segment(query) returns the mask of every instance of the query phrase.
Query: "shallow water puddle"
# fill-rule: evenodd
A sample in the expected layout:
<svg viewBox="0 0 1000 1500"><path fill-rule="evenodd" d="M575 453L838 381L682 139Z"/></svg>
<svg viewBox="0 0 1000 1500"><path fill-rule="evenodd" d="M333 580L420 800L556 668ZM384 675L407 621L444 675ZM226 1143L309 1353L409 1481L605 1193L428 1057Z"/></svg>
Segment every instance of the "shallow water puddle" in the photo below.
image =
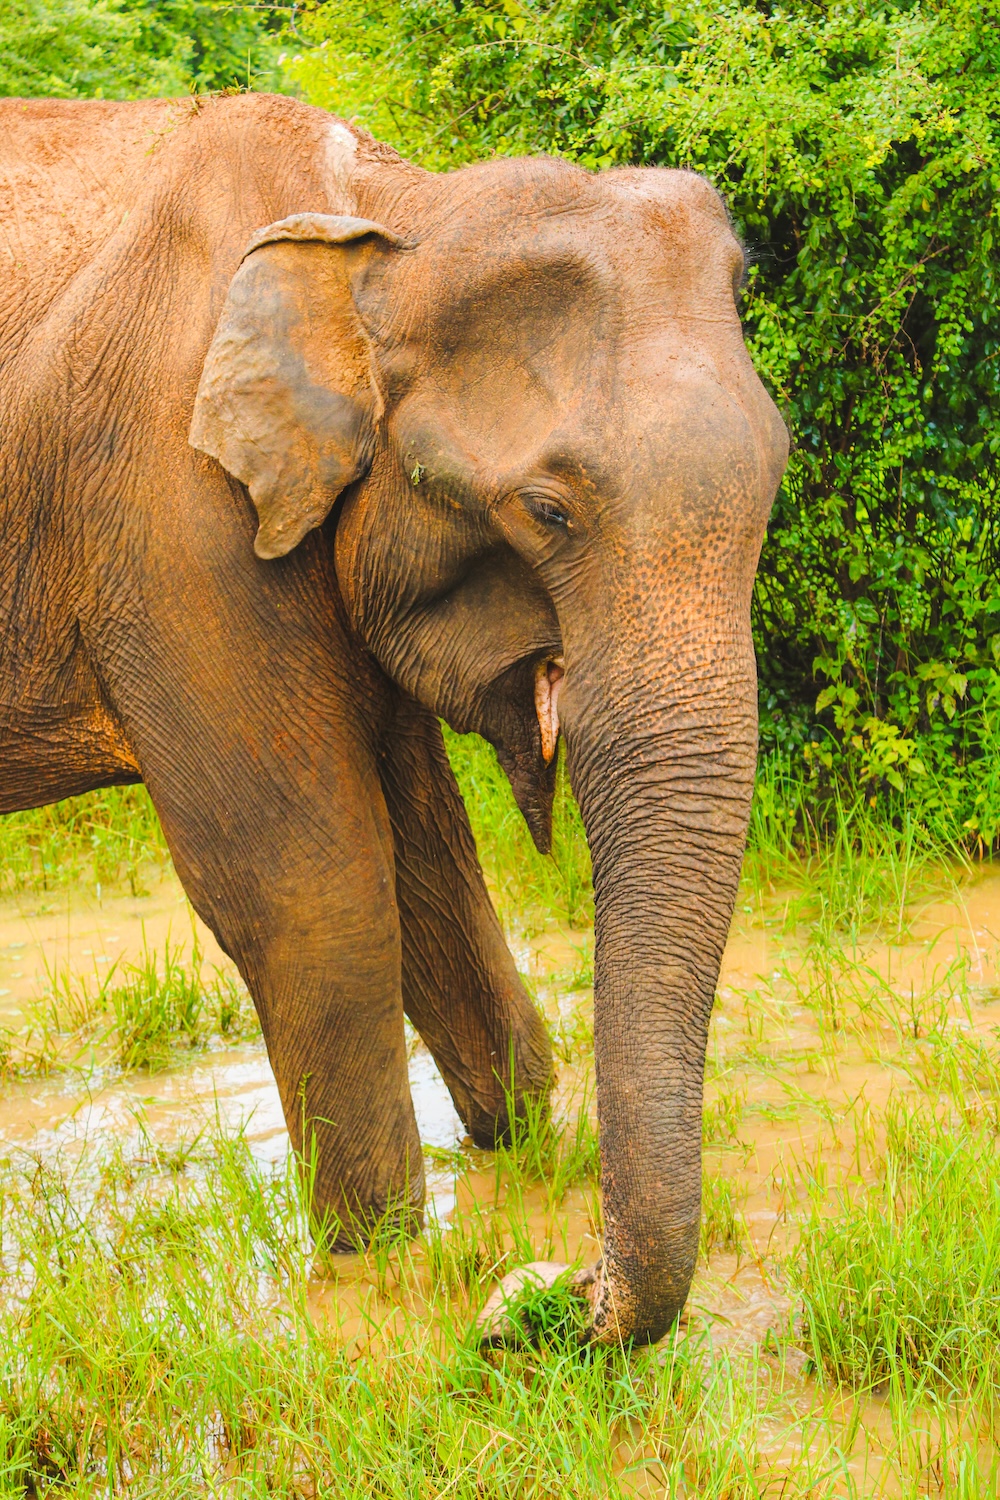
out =
<svg viewBox="0 0 1000 1500"><path fill-rule="evenodd" d="M275 1161L288 1151L288 1142L276 1086L262 1041L195 1054L194 1059L159 1073L105 1078L98 1071L82 1090L78 1071L23 1083L7 1082L0 1093L0 1141L40 1150L104 1132L128 1133L139 1111L150 1129L168 1138L174 1133L188 1136L199 1121L217 1116L224 1127L244 1127L259 1159ZM59 894L40 902L0 902L0 1023L13 1031L24 1024L29 1004L50 993L66 973L96 991L111 971L140 963L146 953L162 954L167 947L186 964L197 954L203 973L237 974L234 966L190 906L177 881L168 877L148 897L106 896L100 901L90 893ZM414 1036L410 1061L410 1084L422 1140L431 1147L452 1148L465 1133L430 1054Z"/></svg>
<svg viewBox="0 0 1000 1500"><path fill-rule="evenodd" d="M114 966L139 963L145 951L161 953L166 945L186 959L198 948L203 969L234 973L233 966L189 906L177 881L167 876L147 897L104 896L77 891L24 902L0 901L0 1023L12 1029L23 1023L27 1005L49 991L64 972L96 988ZM814 1014L782 994L784 973L801 960L802 936L763 929L739 911L724 956L709 1053L734 1078L738 1069L767 1073L769 1060L792 1064L798 1083L785 1097L758 1084L755 1094L774 1092L774 1104L790 1116L795 1095L842 1099L869 1087L874 1102L897 1080L885 1077L886 1065L825 1057ZM929 902L911 918L905 942L861 944L857 958L901 992L910 984L919 992L956 961L964 962L973 999L964 1016L965 1029L987 1032L1000 1023L1000 1005L991 1007L1000 947L1000 875L986 875L946 900ZM106 1091L155 1104L164 1119L206 1100L242 1100L243 1117L262 1114L261 1140L273 1133L277 1104L262 1045L220 1050L155 1078L117 1080ZM511 945L551 1021L578 1020L585 1026L592 1015L592 939L590 933L549 931ZM461 1139L461 1128L431 1057L415 1037L411 1045L411 1084L423 1140L434 1147L451 1147ZM0 1104L1 1138L30 1129L31 1099L37 1100L39 1122L47 1126L68 1098L67 1085L54 1079L43 1087L8 1084Z"/></svg>
<svg viewBox="0 0 1000 1500"><path fill-rule="evenodd" d="M138 963L145 951L162 952L167 945L188 956L196 943L207 966L229 972L233 968L207 928L195 915L176 879L167 877L146 896L105 895L100 901L92 891L78 889L18 900L10 898L0 901L0 1023L14 1026L23 1018L24 1007L50 989L60 975L69 972L77 979L98 986L117 963Z"/></svg>
<svg viewBox="0 0 1000 1500"><path fill-rule="evenodd" d="M861 1100L876 1107L908 1081L886 1056L872 1057L861 1044L831 1052L813 1010L788 997L787 974L801 958L802 936L760 927L739 910L724 958L709 1050L708 1107L723 1093L733 1099L732 1134L744 1159L739 1172L755 1185L744 1215L752 1240L766 1251L784 1206L772 1200L782 1161L792 1149L800 1156L822 1144L837 1154L833 1121ZM227 1126L245 1125L254 1150L263 1160L276 1160L288 1150L280 1106L262 1041L210 1051L160 1074L90 1079L84 1090L77 1075L5 1085L0 1096L0 1140L37 1150L103 1131L126 1131L138 1110L156 1132L190 1134L192 1123L216 1115ZM100 984L110 966L138 963L146 951L161 952L166 945L187 959L197 947L204 968L232 974L234 967L190 908L177 882L168 876L146 897L62 894L40 901L0 903L0 1022L12 1029L23 1023L26 1008L66 972L92 985ZM949 898L929 902L911 918L905 942L865 944L860 960L899 990L911 984L919 993L957 959L967 962L968 995L958 1022L967 1031L989 1033L1000 1021L1000 1006L993 1005L1000 927L1000 875L987 875ZM551 1021L587 1027L592 1016L590 933L549 931L511 945ZM418 1038L410 1036L410 1081L421 1137L427 1146L445 1150L458 1146L464 1132L433 1060ZM431 1169L438 1214L447 1213L454 1199L450 1172ZM555 1102L578 1091L578 1068L562 1064ZM707 1161L719 1153L708 1138ZM590 1225L579 1224L579 1237L590 1234ZM721 1155L733 1156L731 1141Z"/></svg>

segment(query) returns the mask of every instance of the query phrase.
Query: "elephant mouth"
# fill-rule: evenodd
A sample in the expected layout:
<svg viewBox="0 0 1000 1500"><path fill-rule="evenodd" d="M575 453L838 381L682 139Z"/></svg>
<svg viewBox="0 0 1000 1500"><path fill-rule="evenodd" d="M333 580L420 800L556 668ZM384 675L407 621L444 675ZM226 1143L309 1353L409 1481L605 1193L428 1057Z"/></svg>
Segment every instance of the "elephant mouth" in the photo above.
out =
<svg viewBox="0 0 1000 1500"><path fill-rule="evenodd" d="M534 703L540 731L542 759L547 766L556 754L559 732L558 698L565 671L563 658L559 656L540 660L534 666Z"/></svg>
<svg viewBox="0 0 1000 1500"><path fill-rule="evenodd" d="M477 729L493 746L536 846L541 853L551 852L552 803L555 791L559 727L558 698L564 672L563 657L550 653L520 659L494 679L479 701L478 710L469 726Z"/></svg>

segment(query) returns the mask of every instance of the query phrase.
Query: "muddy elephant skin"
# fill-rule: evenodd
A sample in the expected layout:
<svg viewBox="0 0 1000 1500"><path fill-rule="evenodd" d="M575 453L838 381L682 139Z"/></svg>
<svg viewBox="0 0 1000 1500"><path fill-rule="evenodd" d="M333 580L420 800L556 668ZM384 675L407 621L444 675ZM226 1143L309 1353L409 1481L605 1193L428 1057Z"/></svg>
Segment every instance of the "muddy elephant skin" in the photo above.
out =
<svg viewBox="0 0 1000 1500"><path fill-rule="evenodd" d="M293 1141L315 1156L315 1212L335 1214L346 1246L387 1213L418 1224L423 1170L406 1074L404 1009L428 1043L474 1139L488 1145L509 1130L503 1083L514 1069L516 1107L550 1086L547 1036L518 979L484 889L467 820L443 750L437 716L493 742L538 846L547 848L559 733L593 853L596 902L595 1032L606 1251L592 1290L594 1338L657 1339L684 1305L698 1243L702 1077L708 1018L739 876L756 750L756 691L748 605L759 546L786 456L785 429L747 359L734 299L743 259L718 197L697 175L664 170L586 171L547 159L496 160L449 174L429 174L326 113L285 99L249 96L169 103L0 101L0 401L0 812L26 808L103 785L146 782L189 898L244 974L259 1012Z"/></svg>

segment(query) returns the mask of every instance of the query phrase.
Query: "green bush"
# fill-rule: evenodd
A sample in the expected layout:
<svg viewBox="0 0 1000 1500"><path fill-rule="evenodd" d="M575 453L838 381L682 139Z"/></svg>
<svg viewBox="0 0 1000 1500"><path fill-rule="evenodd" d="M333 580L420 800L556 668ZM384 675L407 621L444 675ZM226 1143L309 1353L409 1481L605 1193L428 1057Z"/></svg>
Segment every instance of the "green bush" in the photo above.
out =
<svg viewBox="0 0 1000 1500"><path fill-rule="evenodd" d="M1000 796L993 777L966 775L966 767L996 764L998 721L997 453L1000 448L1000 316L996 300L1000 43L996 7L961 0L777 4L609 5L580 0L512 0L456 5L450 0L340 0L306 6L289 72L309 98L350 115L425 164L440 167L492 153L550 151L598 168L632 162L694 167L707 173L725 196L750 252L743 316L753 357L785 414L795 446L765 547L755 599L764 746L789 751L821 792L843 785L896 807L901 797L936 834L993 844L1000 828Z"/></svg>
<svg viewBox="0 0 1000 1500"><path fill-rule="evenodd" d="M117 98L185 94L193 90L274 85L278 31L291 7L220 3L216 0L0 0L0 95Z"/></svg>

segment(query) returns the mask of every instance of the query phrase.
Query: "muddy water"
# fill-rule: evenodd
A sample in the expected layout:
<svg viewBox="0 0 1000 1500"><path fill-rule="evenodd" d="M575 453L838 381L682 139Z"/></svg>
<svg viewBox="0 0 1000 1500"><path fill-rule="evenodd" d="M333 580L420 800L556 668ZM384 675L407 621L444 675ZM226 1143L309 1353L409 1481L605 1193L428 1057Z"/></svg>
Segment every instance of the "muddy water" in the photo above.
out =
<svg viewBox="0 0 1000 1500"><path fill-rule="evenodd" d="M1000 873L950 883L912 910L898 941L858 940L847 967L838 953L825 969L808 930L788 928L780 892L759 911L740 907L725 955L709 1045L706 1173L731 1184L738 1207L740 1254L714 1252L699 1268L686 1315L721 1350L778 1349L770 1332L786 1332L795 1312L778 1263L796 1239L804 1167L828 1188L828 1202L866 1180L880 1143L878 1116L891 1094L914 1090L913 1065L928 1030L951 1028L992 1040L1000 1020ZM280 1107L262 1041L210 1051L156 1076L57 1075L45 1080L6 1083L0 1091L0 1145L42 1152L138 1132L137 1117L165 1145L191 1136L207 1118L242 1127L261 1161L279 1162L289 1150ZM113 968L169 946L227 974L232 966L189 908L177 883L168 877L144 898L73 895L0 904L0 1025L16 1031L30 1005L67 974L96 986ZM900 1488L884 1457L893 1444L890 1417L877 1401L832 1403L805 1373L805 1358L786 1346L780 1367L785 1418L763 1434L762 1458L778 1476L800 1450L811 1419L822 1413L845 1428L846 1464L860 1494L895 1494ZM590 934L556 931L512 942L514 953L565 1045L556 1105L568 1111L579 1097L582 1053L592 1012ZM410 1080L421 1137L427 1147L430 1207L439 1219L495 1201L496 1182L487 1160L465 1147L460 1176L441 1157L463 1145L463 1129L428 1051L411 1035ZM537 1247L549 1258L593 1262L600 1253L594 1194L574 1188L553 1221L540 1190L528 1189L525 1207ZM316 1282L313 1311L340 1323L349 1339L360 1339L368 1316L395 1317L391 1301L379 1296L365 1262L346 1257L339 1276ZM655 1483L638 1471L636 1493L657 1493Z"/></svg>
<svg viewBox="0 0 1000 1500"><path fill-rule="evenodd" d="M736 1096L740 1112L736 1135L743 1155L739 1173L750 1193L743 1213L753 1241L763 1251L775 1247L775 1226L784 1218L780 1192L781 1162L823 1148L826 1160L839 1151L835 1127L860 1100L877 1107L909 1081L889 1059L872 1053L878 1034L832 1048L830 1035L791 984L808 935L784 929L777 896L770 913L739 909L722 966L709 1051L708 1106L721 1095ZM245 1126L255 1152L272 1161L288 1150L280 1106L262 1042L212 1051L166 1073L120 1079L91 1078L82 1093L78 1075L5 1085L0 1096L0 1141L37 1148L107 1130L127 1130L138 1109L158 1131L189 1133L192 1121L217 1110L224 1123ZM138 963L146 951L199 952L204 968L233 974L233 967L189 906L177 882L168 876L147 896L72 894L0 902L0 1024L14 1031L24 1022L26 1008L67 975L95 987L117 966ZM1000 874L986 874L912 910L903 941L861 943L853 957L901 994L921 995L957 964L964 971L966 1000L952 1020L965 1030L990 1034L1000 1022ZM592 1015L590 934L551 930L525 940L511 939L516 958L550 1017L570 1037L577 1022L585 1029ZM421 1137L428 1146L446 1149L460 1145L464 1132L432 1059L415 1034L410 1037L410 1080ZM556 1101L578 1093L578 1068L562 1067ZM433 1173L442 1212L449 1191ZM580 1236L590 1236L590 1222L577 1225ZM710 1143L706 1155L711 1170L715 1153Z"/></svg>
<svg viewBox="0 0 1000 1500"><path fill-rule="evenodd" d="M279 1161L289 1149L280 1101L262 1040L198 1055L185 1065L151 1076L140 1074L125 1078L90 1076L82 1090L79 1073L4 1085L0 1095L0 1142L41 1152L112 1133L125 1139L137 1131L136 1116L163 1142L193 1134L200 1123L217 1117L227 1128L243 1128L256 1156L263 1161ZM32 1003L49 994L68 976L94 991L117 970L139 963L148 952L162 955L167 946L188 964L197 959L205 973L236 974L235 968L193 911L176 880L166 878L147 897L97 896L83 893L0 903L0 1025L14 1031L23 1026ZM431 1057L415 1035L411 1035L410 1084L422 1140L429 1146L447 1150L459 1144L465 1132ZM450 1175L433 1173L435 1194L453 1201Z"/></svg>

